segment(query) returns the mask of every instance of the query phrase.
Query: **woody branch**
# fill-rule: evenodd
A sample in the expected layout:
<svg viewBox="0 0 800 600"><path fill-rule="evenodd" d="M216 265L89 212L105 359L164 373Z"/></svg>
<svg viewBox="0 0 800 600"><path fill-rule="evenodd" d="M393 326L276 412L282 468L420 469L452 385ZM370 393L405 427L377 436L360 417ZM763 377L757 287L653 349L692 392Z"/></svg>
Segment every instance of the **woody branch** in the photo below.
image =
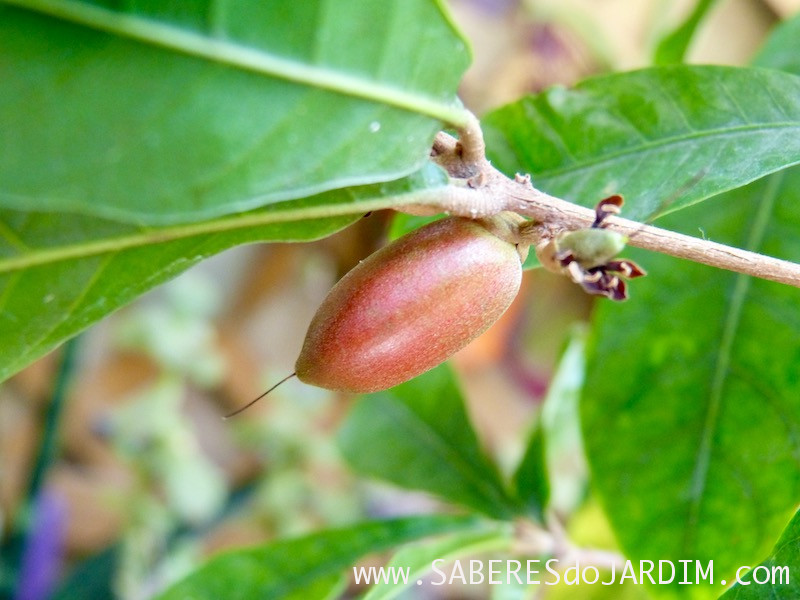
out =
<svg viewBox="0 0 800 600"><path fill-rule="evenodd" d="M532 230L540 239L530 240L535 244L548 239L561 232L589 227L595 219L595 211L547 194L533 187L528 176L521 176L511 179L498 171L485 158L483 140L476 120L468 127L463 129L458 140L444 133L438 134L433 144L432 159L449 173L454 182L446 191L437 197L435 204L406 206L401 209L414 214L426 214L441 212L473 218L488 216L504 211L510 211L529 217L541 226ZM658 252L699 263L793 286L800 287L800 265L787 261L613 216L605 221L607 228L630 237L630 245Z"/></svg>

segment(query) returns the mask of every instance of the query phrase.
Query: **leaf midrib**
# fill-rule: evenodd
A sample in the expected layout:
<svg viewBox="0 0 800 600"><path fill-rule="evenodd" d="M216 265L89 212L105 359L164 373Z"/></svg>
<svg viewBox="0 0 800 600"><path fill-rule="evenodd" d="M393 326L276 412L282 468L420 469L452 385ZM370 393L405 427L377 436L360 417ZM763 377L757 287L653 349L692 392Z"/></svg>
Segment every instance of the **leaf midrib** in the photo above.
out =
<svg viewBox="0 0 800 600"><path fill-rule="evenodd" d="M453 541L461 542L455 547L438 551L432 556L424 555L424 562L406 560L401 551L395 554L387 567L409 567L408 585L380 582L371 587L361 600L392 600L405 590L409 589L415 580L422 577L432 570L432 561L436 559L443 559L446 563L463 556L473 556L487 553L508 551L511 541L510 532L499 529L488 533L481 531L472 533L474 539L463 541L464 532L457 532L450 535L446 541L452 544Z"/></svg>
<svg viewBox="0 0 800 600"><path fill-rule="evenodd" d="M447 532L458 532L463 529L467 531L475 525L470 521L442 521L436 518L428 520L424 516L412 525L423 526L429 530L420 535L416 535L416 527L411 527L393 530L394 537L387 539L379 534L385 533L384 524L375 521L368 522L367 529L359 531L352 530L347 533L368 533L368 541L365 545L363 535L359 541L359 549L353 552L351 547L346 557L332 553L333 559L323 562L318 562L301 573L293 572L290 580L267 580L262 592L268 592L279 598L292 592L299 591L316 582L333 575L350 564L353 555L360 556L373 552L378 552L408 542ZM263 562L263 551L259 549L251 554L251 558ZM291 547L293 539L286 546ZM364 545L368 546L365 550Z"/></svg>
<svg viewBox="0 0 800 600"><path fill-rule="evenodd" d="M514 512L513 504L506 496L502 488L502 484L485 460L481 460L480 466L489 468L488 473L478 473L475 468L475 464L446 441L438 430L434 429L431 425L404 403L393 400L389 405L394 410L397 417L396 424L405 423L407 428L414 433L413 438L420 446L425 445L431 454L440 456L444 460L449 461L464 480L472 485L472 490L480 494L482 500L489 503L495 509L501 508L510 514ZM489 475L495 480L490 482L485 479L485 475Z"/></svg>
<svg viewBox="0 0 800 600"><path fill-rule="evenodd" d="M150 19L114 11L75 0L0 0L0 3L35 12L97 30L244 70L281 79L287 81L391 106L414 113L422 114L458 127L467 125L469 118L467 111L455 104L447 104L409 91L340 72L328 67L319 67L272 55L264 51L223 40L209 37Z"/></svg>
<svg viewBox="0 0 800 600"><path fill-rule="evenodd" d="M86 242L32 250L25 253L0 259L0 274L67 260L72 260L155 244L171 242L200 235L221 233L287 222L351 215L416 203L426 204L432 202L437 194L441 193L441 188L433 188L409 193L387 196L372 200L298 208L286 210L271 210L209 220L198 223L191 223L144 230L137 233Z"/></svg>
<svg viewBox="0 0 800 600"><path fill-rule="evenodd" d="M733 290L725 319L706 409L706 416L701 433L700 441L691 482L688 522L684 540L684 554L693 554L692 546L695 540L700 516L700 511L710 466L714 435L717 429L719 413L723 398L723 392L727 378L737 332L743 311L745 302L752 280L749 276L739 274L735 277ZM768 188L761 198L745 248L753 250L760 246L763 240L783 175L775 175L770 179Z"/></svg>
<svg viewBox="0 0 800 600"><path fill-rule="evenodd" d="M579 170L615 162L620 159L647 152L685 143L692 143L698 139L718 139L745 132L755 132L775 130L789 130L796 129L800 132L800 121L789 121L767 124L751 124L732 127L702 130L684 135L662 137L647 143L630 146L615 152L605 153L591 160L575 161L561 168L537 171L537 178L553 178L574 173ZM784 165L789 167L794 163Z"/></svg>

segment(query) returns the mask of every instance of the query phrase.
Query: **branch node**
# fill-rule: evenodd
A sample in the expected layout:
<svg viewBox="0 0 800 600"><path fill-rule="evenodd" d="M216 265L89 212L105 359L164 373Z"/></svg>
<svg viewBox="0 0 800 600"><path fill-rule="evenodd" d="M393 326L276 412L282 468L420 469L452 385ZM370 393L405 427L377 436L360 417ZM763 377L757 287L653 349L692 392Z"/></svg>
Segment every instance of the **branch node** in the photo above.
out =
<svg viewBox="0 0 800 600"><path fill-rule="evenodd" d="M592 210L544 193L533 186L530 175L517 173L512 180L495 169L484 157L485 147L478 120L470 114L469 122L458 130L459 140L443 132L436 135L431 153L432 160L447 171L453 180L446 190L439 192L430 202L426 197L425 204L408 205L398 209L415 214L434 214L442 212L470 218L485 218L506 210L531 218L535 224L528 229L523 227L523 235L535 248L563 232L589 228L598 221L598 214ZM627 237L629 245L635 246L704 264L794 286L800 288L800 265L782 260L639 223L615 216L616 205L606 199L601 220L604 227Z"/></svg>
<svg viewBox="0 0 800 600"><path fill-rule="evenodd" d="M479 171L477 174L467 179L467 184L470 188L477 189L482 187L486 185L487 180L487 176L485 171Z"/></svg>
<svg viewBox="0 0 800 600"><path fill-rule="evenodd" d="M530 174L525 174L515 173L515 182L524 186L525 187L532 187L531 178Z"/></svg>

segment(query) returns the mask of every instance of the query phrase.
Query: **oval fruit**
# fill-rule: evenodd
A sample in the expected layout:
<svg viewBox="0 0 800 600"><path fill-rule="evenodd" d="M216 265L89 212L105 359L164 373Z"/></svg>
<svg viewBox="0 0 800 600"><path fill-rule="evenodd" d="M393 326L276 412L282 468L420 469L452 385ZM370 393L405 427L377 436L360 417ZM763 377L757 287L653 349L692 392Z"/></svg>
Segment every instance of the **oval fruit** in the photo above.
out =
<svg viewBox="0 0 800 600"><path fill-rule="evenodd" d="M517 294L521 283L521 258L516 246L495 236L481 221L452 217L434 222L408 234L365 259L335 285L312 320L296 365L296 375L304 382L332 390L363 393L387 389L410 379L438 365L483 332L503 314Z"/></svg>

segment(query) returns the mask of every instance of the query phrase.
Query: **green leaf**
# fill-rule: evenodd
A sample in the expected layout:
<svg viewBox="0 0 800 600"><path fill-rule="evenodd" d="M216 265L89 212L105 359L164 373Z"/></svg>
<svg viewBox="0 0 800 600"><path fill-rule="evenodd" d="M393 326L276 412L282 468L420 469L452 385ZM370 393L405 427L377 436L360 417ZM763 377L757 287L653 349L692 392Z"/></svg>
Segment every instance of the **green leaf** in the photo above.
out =
<svg viewBox="0 0 800 600"><path fill-rule="evenodd" d="M552 379L539 416L523 457L514 476L515 487L517 494L533 513L541 519L545 508L550 506L560 515L569 516L585 498L587 483L587 470L583 453L578 412L578 399L584 381L586 332L581 328L576 328L561 358L556 372Z"/></svg>
<svg viewBox="0 0 800 600"><path fill-rule="evenodd" d="M797 342L800 337L800 290L658 255L631 252L631 257L647 267L649 275L632 285L632 299L624 304L600 303L596 316L596 329L581 408L584 439L595 486L623 549L632 558L648 558L713 560L715 577L731 580L737 567L764 556L795 508L800 492L800 347ZM713 204L703 204L665 219L666 228L702 233L716 241L796 261L800 260L800 168L795 168L730 193Z"/></svg>
<svg viewBox="0 0 800 600"><path fill-rule="evenodd" d="M613 193L621 193L626 199L623 216L640 220L677 210L800 162L800 77L774 71L749 68L701 66L674 66L610 75L588 80L569 90L558 87L501 108L482 119L490 158L497 167L509 174L529 171L539 189L588 206Z"/></svg>
<svg viewBox="0 0 800 600"><path fill-rule="evenodd" d="M655 50L653 59L655 64L660 65L679 63L683 61L690 45L698 29L706 15L715 4L717 0L697 0L692 11L687 17L683 23L660 40Z"/></svg>
<svg viewBox="0 0 800 600"><path fill-rule="evenodd" d="M725 600L744 600L755 599L776 600L790 600L800 596L800 586L795 578L790 578L791 571L797 572L800 568L800 515L796 513L786 528L767 559L761 562L756 571L751 571L738 578L745 583L738 583L721 597ZM754 60L756 65L785 70L800 75L800 14L776 28ZM768 582L760 584L753 582L754 574L758 582ZM800 180L800 175L795 175L794 180Z"/></svg>
<svg viewBox="0 0 800 600"><path fill-rule="evenodd" d="M204 566L160 595L158 600L200 600L268 598L272 600L315 600L329 597L330 592L337 587L345 570L366 554L383 551L409 541L453 531L466 531L484 526L474 518L437 515L392 520L368 522L344 528L324 531L295 539L277 541L269 545L223 553L213 558Z"/></svg>
<svg viewBox="0 0 800 600"><path fill-rule="evenodd" d="M393 241L427 224L442 218L443 215L421 216L411 215L398 212L393 215L387 235L388 239Z"/></svg>
<svg viewBox="0 0 800 600"><path fill-rule="evenodd" d="M459 125L467 118L454 93L470 57L439 0L362 0L358 2L267 0L260 2L175 2L122 3L105 0L0 0L0 79L4 84L0 108L0 130L9 142L0 146L0 208L76 212L142 224L188 222L248 210L337 188L397 179L419 169L427 158L431 140L444 121Z"/></svg>
<svg viewBox="0 0 800 600"><path fill-rule="evenodd" d="M797 573L800 569L800 514L796 513L768 557L753 569L746 573L744 568L735 586L721 596L721 600L796 600L800 595L800 583L797 578ZM791 572L795 574L792 578Z"/></svg>
<svg viewBox="0 0 800 600"><path fill-rule="evenodd" d="M407 584L381 582L373 586L362 600L389 600L396 597L405 589L416 584L417 580L431 572L433 567L443 569L443 564L460 557L495 550L508 549L512 543L513 537L511 529L507 524L495 525L490 529L456 533L431 542L416 543L405 547L396 554L387 565L387 568L408 569ZM441 576L437 574L437 584Z"/></svg>
<svg viewBox="0 0 800 600"><path fill-rule="evenodd" d="M154 228L128 225L93 217L65 214L0 210L0 382L57 345L143 293L205 258L235 245L258 241L304 241L326 236L346 226L365 212L389 206L394 202L412 200L416 194L425 194L446 183L446 174L432 166L404 180L329 192L306 199L279 203L258 211L193 224Z"/></svg>
<svg viewBox="0 0 800 600"><path fill-rule="evenodd" d="M629 578L618 584L604 585L602 584L616 578L618 582L622 574L618 571L612 575L609 571L601 568L599 580L602 583L590 585L581 585L581 593L580 600L652 600L660 597L660 589L653 586L646 586L641 584L642 577L634 581ZM548 590L547 600L575 600L575 585L568 585L563 580ZM692 594L694 590L685 588L683 598L693 598ZM528 600L539 600L535 597ZM646 590L654 592L650 595Z"/></svg>
<svg viewBox="0 0 800 600"><path fill-rule="evenodd" d="M339 446L346 459L358 473L383 479L403 487L431 492L451 502L471 508L495 518L508 519L518 512L519 506L509 496L495 466L484 455L466 414L462 397L451 372L445 364L417 378L387 391L363 396L351 410L338 435Z"/></svg>
<svg viewBox="0 0 800 600"><path fill-rule="evenodd" d="M780 24L771 34L754 59L752 63L756 66L776 69L795 74L800 76L800 12L792 18Z"/></svg>
<svg viewBox="0 0 800 600"><path fill-rule="evenodd" d="M538 420L528 440L524 454L514 474L513 483L517 494L526 507L529 513L540 522L544 522L544 512L549 500L550 490L546 461L546 451L545 432L542 426L541 420Z"/></svg>

